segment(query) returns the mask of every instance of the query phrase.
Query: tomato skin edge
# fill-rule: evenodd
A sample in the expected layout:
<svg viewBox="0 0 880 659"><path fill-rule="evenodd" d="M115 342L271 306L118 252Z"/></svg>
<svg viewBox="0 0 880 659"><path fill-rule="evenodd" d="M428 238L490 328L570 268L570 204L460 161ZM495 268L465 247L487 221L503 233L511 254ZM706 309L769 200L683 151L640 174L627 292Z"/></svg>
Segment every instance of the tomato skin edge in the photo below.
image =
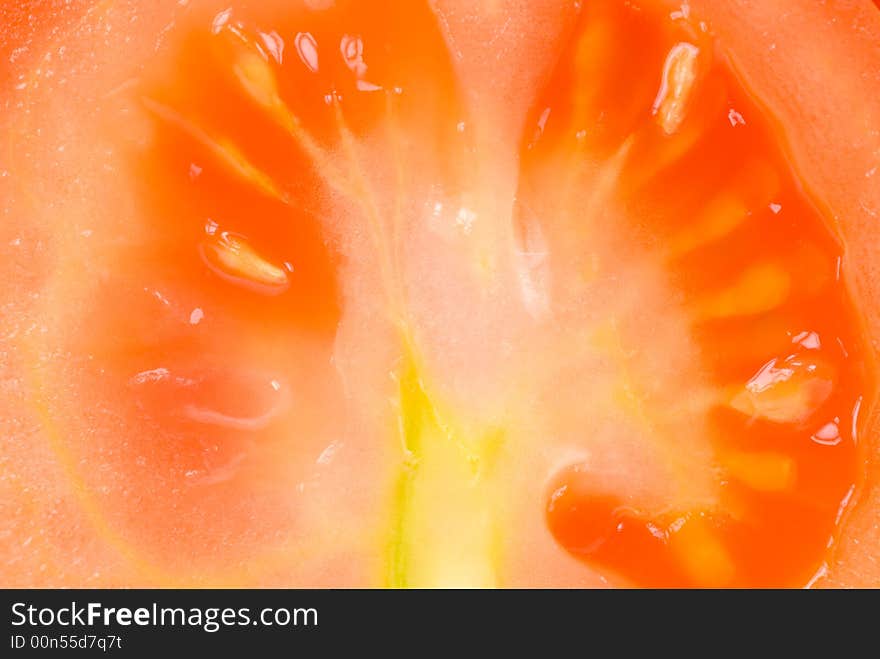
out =
<svg viewBox="0 0 880 659"><path fill-rule="evenodd" d="M809 195L823 208L844 250L844 275L864 323L870 346L876 351L871 362L865 366L872 375L877 373L876 350L880 327L880 231L880 55L880 13L870 1L848 2L837 0L825 3L746 0L693 0L692 9L710 20L710 27L748 89L758 91L759 101L780 131L782 141ZM829 571L816 585L880 587L880 567L873 558L880 546L880 528L876 524L876 511L880 505L880 415L876 400L864 401L862 408L871 410L862 439L867 470L857 502L844 521L844 530Z"/></svg>

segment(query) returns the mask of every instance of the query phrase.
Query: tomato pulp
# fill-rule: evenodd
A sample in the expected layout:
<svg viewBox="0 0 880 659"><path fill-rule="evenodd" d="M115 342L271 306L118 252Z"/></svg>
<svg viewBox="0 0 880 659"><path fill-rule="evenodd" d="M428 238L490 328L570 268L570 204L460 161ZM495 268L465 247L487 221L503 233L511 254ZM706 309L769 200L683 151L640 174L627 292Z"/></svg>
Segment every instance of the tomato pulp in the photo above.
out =
<svg viewBox="0 0 880 659"><path fill-rule="evenodd" d="M587 277L587 286L606 286L593 246L613 222L627 239L649 245L647 258L663 261L699 346L697 371L686 380L689 391L670 400L653 393L635 374L653 349L635 334L646 303L628 309L615 300L609 305L611 355L620 363L619 395L639 421L633 430L670 444L654 458L690 485L696 480L681 454L695 449L699 431L710 437L719 489L716 503L683 511L674 500L632 488L625 496L602 482L600 457L569 467L554 482L547 510L550 528L565 548L651 585L782 585L808 581L815 568L808 546L822 552L859 476L858 413L870 380L865 368L863 340L839 273L841 251L770 137L772 131L714 48L706 26L686 9L658 14L613 3L593 3L576 27L558 73L535 111L535 132L525 141L524 191L520 198L527 238L537 209L556 202L561 209L540 224L542 241L566 255L565 296L572 294L571 278ZM705 428L687 403L704 386L709 386ZM674 416L686 414L692 427L679 429ZM609 248L616 258L628 258L624 249ZM557 171L568 176L560 189Z"/></svg>
<svg viewBox="0 0 880 659"><path fill-rule="evenodd" d="M456 13L417 3L310 2L254 7L196 3L162 22L160 42L134 73L122 65L83 95L74 122L51 130L67 173L60 189L20 144L12 172L36 183L22 222L51 246L32 309L37 327L21 342L24 361L44 364L30 371L27 404L38 411L60 500L70 507L79 549L95 545L114 567L104 579L117 584L496 585L799 586L820 578L864 479L866 419L874 397L872 357L848 277L847 253L821 197L805 185L770 115L717 36L711 11L659 2L621 3L591 2L558 33L524 103L532 108L517 139L500 131L505 111L465 84L460 62L466 49L449 32ZM18 127L28 140L54 145L32 115ZM57 567L49 582L89 582L74 569ZM35 76L22 89L53 84ZM101 24L106 7L83 19Z"/></svg>

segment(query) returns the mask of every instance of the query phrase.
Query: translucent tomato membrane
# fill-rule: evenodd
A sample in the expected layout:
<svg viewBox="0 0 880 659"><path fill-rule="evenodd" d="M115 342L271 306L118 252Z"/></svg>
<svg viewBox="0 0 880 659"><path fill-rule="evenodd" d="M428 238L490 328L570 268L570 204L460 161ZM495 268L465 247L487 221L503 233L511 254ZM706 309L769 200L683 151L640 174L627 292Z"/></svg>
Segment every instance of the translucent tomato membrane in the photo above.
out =
<svg viewBox="0 0 880 659"><path fill-rule="evenodd" d="M199 556L212 542L222 542L229 556L260 555L249 543L300 530L296 485L312 478L316 458L339 435L344 401L332 356L341 310L337 214L353 208L360 218L359 232L368 232L367 197L368 175L396 166L389 148L373 169L356 160L367 160L366 136L394 130L412 139L414 126L429 123L442 106L435 98L448 99L448 132L455 133L455 91L447 51L433 17L423 3L337 1L330 10L281 3L206 12L202 6L184 15L127 99L127 111L146 118L150 138L129 146L132 176L139 187L139 225L113 240L115 252L107 254L109 278L96 284L89 331L72 338L78 353L94 355L94 379L87 400L101 409L114 409L128 425L124 431L126 451L117 451L120 434L75 446L75 457L93 465L113 456L112 471L145 492L163 493L145 499L136 516L124 516L122 535L133 537L146 556L179 552L160 530L174 531L177 542L187 542L177 531L189 525L200 530L190 550ZM424 145L441 162L448 141L442 131L417 128L437 145Z"/></svg>
<svg viewBox="0 0 880 659"><path fill-rule="evenodd" d="M179 284L222 298L224 313L331 335L339 318L338 259L331 244L341 205L353 203L359 213L368 214L367 204L382 204L370 186L362 137L394 130L410 135L412 120L432 121L423 108L438 105L431 97L455 99L446 53L430 11L419 2L391 8L382 3L336 2L332 9L246 8L190 16L182 41L142 89L144 109L156 120L157 132L149 156L141 160L144 197L154 221L158 262L151 265L162 272L180 272ZM226 238L243 244L273 269L248 276L211 257ZM386 150L376 169L393 167L396 154ZM441 143L443 131L419 130ZM444 148L424 147L442 161ZM174 67L175 76L167 77L167 67Z"/></svg>
<svg viewBox="0 0 880 659"><path fill-rule="evenodd" d="M390 125L425 142L417 144L442 174L459 115L448 54L433 17L422 3L352 2L324 11L252 9L191 17L173 35L174 48L135 91L155 128L154 139L134 156L148 230L144 239L117 256L125 277L111 281L87 341L114 381L98 378L95 400L142 424L142 435L127 436L127 451L118 452L115 444L82 446L89 465L114 453L112 468L153 495L125 522L141 547L164 542L158 529L176 529L175 540L158 549L163 559L177 552L191 530L194 556L218 538L230 553L250 558L254 545L300 523L289 485L307 476L302 455L317 447L341 397L330 362L340 312L339 256L330 237L339 206L333 179L349 137L356 146L387 128L389 98L400 100ZM842 505L860 478L854 409L871 384L861 369L864 350L837 265L838 247L791 175L755 105L717 57L701 78L678 134L660 136L652 107L667 52L682 39L705 47L711 41L693 17L679 20L610 0L590 3L573 41L599 17L614 28L611 39L596 42L595 86L583 85L575 75L580 55L569 50L536 115L551 107L554 113L523 157L525 167L551 159L541 145L549 141L574 155L612 159L630 134L639 135L617 184L619 201L632 219L632 239L674 245L718 191L731 191L749 207L749 218L722 238L665 258L668 272L689 303L705 369L720 389L738 390L771 359L820 357L836 372L833 392L806 419L782 424L721 404L708 411L718 460L720 503L713 508L646 512L613 492L597 491L587 469L565 468L550 483L547 523L560 545L625 585L803 585L821 566ZM718 317L706 303L751 264L769 259L789 273L794 284L784 300L766 312ZM770 452L792 460L794 485L773 493L756 489L729 475L730 455ZM580 112L592 113L588 139L557 129ZM746 460L754 481L779 477ZM387 149L369 163L380 171L393 165ZM700 137L670 157L692 128ZM775 175L780 181L766 200L763 183ZM312 140L309 147L290 120L292 115ZM236 506L244 492L256 503Z"/></svg>
<svg viewBox="0 0 880 659"><path fill-rule="evenodd" d="M823 567L843 511L861 480L858 411L871 386L864 365L866 349L840 273L841 251L816 207L811 203L774 140L775 132L714 46L709 30L697 17L629 3L591 2L561 59L560 69L537 106L537 139L527 142L524 159L535 167L560 153L587 153L611 161L627 141L632 155L617 182L617 201L625 210L632 239L654 244L688 310L704 373L717 385L721 399L708 410L711 444L717 458L718 504L699 509L650 510L599 486L587 465L571 465L552 478L546 519L560 545L620 583L638 586L803 586ZM666 58L682 42L699 49L695 79L680 122L673 105L666 135L657 104ZM783 401L765 405L760 378L771 378L793 364L827 373L834 386L829 395L821 376L796 383ZM746 213L728 224L712 221L738 203ZM814 397L802 397L800 387L815 387ZM583 91L587 74L595 88ZM742 278L750 270L755 273L749 285Z"/></svg>

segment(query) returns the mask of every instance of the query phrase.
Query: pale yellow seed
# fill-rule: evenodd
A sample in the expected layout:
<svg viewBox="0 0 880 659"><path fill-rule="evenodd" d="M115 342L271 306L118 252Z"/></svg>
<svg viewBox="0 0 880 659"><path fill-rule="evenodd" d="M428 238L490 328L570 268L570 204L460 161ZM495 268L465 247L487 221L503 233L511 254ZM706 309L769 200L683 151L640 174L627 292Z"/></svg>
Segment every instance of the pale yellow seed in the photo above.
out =
<svg viewBox="0 0 880 659"><path fill-rule="evenodd" d="M675 259L701 247L708 245L728 235L743 223L748 216L749 211L743 199L731 193L724 193L717 196L700 214L693 223L672 238L669 245L669 257Z"/></svg>
<svg viewBox="0 0 880 659"><path fill-rule="evenodd" d="M609 25L601 21L593 21L579 39L575 58L577 69L578 83L574 88L572 104L572 119L577 130L593 127L591 118L596 111L596 102L601 85L596 84L607 74L608 66L604 53L608 53L613 45L614 35Z"/></svg>
<svg viewBox="0 0 880 659"><path fill-rule="evenodd" d="M731 396L730 407L752 418L759 418L777 423L804 423L830 398L835 382L835 368L822 360L808 355L790 357L784 360L772 360L766 364L740 389Z"/></svg>
<svg viewBox="0 0 880 659"><path fill-rule="evenodd" d="M695 45L681 41L670 50L665 60L660 89L654 103L654 113L660 126L667 135L672 135L678 131L685 119L689 103L695 89L698 73L698 58L700 51Z"/></svg>
<svg viewBox="0 0 880 659"><path fill-rule="evenodd" d="M730 452L722 457L722 464L731 477L756 490L766 492L779 492L791 490L794 486L796 478L796 466L793 459L782 454L771 452Z"/></svg>
<svg viewBox="0 0 880 659"><path fill-rule="evenodd" d="M173 109L149 98L144 98L143 103L148 110L160 119L176 127L207 148L230 171L245 181L255 186L263 193L285 203L289 202L287 196L275 183L269 175L255 165L228 139L211 136L200 126Z"/></svg>
<svg viewBox="0 0 880 659"><path fill-rule="evenodd" d="M324 150L304 128L295 113L281 96L276 75L269 61L257 53L250 51L239 52L232 68L235 76L244 91L253 102L265 112L272 121L293 138L318 171L333 188L362 201L363 193L348 178L341 175L332 161L329 153ZM285 197L284 202L290 201Z"/></svg>
<svg viewBox="0 0 880 659"><path fill-rule="evenodd" d="M700 587L716 588L730 585L737 573L732 558L724 545L702 517L696 516L685 520L677 528L673 529L669 537L669 546L685 573Z"/></svg>
<svg viewBox="0 0 880 659"><path fill-rule="evenodd" d="M260 189L265 194L286 203L289 201L287 196L276 184L268 174L255 165L230 141L226 139L220 139L212 142L211 146L218 158L222 160L226 166L243 179Z"/></svg>
<svg viewBox="0 0 880 659"><path fill-rule="evenodd" d="M669 258L675 259L684 256L690 252L723 239L744 224L749 218L753 210L767 208L779 189L779 174L772 165L761 159L747 163L729 182L729 187L713 196L691 221L687 221L687 226L673 236L669 242Z"/></svg>
<svg viewBox="0 0 880 659"><path fill-rule="evenodd" d="M258 54L250 52L240 54L233 68L235 75L245 91L252 100L270 114L273 120L289 132L296 131L296 119L280 95L276 76L269 63Z"/></svg>
<svg viewBox="0 0 880 659"><path fill-rule="evenodd" d="M233 71L247 93L255 102L264 107L269 108L274 107L280 100L276 78L268 62L257 53L246 52L239 55L233 67Z"/></svg>
<svg viewBox="0 0 880 659"><path fill-rule="evenodd" d="M212 237L202 242L202 253L207 266L219 276L227 281L268 294L279 294L288 288L289 280L288 271L263 258L242 236L225 232L216 237Z"/></svg>
<svg viewBox="0 0 880 659"><path fill-rule="evenodd" d="M789 295L791 287L791 278L788 272L780 265L772 263L765 263L750 267L730 286L703 301L699 308L700 315L705 318L727 318L757 314L769 311L783 304Z"/></svg>

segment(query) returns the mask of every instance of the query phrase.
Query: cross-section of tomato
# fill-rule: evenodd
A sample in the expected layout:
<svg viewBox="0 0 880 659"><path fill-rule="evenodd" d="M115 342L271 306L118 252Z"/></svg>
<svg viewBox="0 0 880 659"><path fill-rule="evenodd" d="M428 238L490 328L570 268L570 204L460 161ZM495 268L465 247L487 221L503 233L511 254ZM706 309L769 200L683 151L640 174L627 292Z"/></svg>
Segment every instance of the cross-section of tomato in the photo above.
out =
<svg viewBox="0 0 880 659"><path fill-rule="evenodd" d="M533 134L527 135L518 207L524 253L546 252L545 263L530 272L529 288L542 290L550 309L572 317L571 326L594 338L594 373L602 367L609 401L582 419L584 457L556 478L549 494L548 519L552 532L571 552L650 585L783 585L811 579L842 511L860 477L857 443L862 396L869 390L862 340L841 279L841 252L770 138L771 129L735 79L706 26L688 11L628 7L611 2L593 4L585 13L536 112ZM637 461L644 475L637 482L627 473Z"/></svg>
<svg viewBox="0 0 880 659"><path fill-rule="evenodd" d="M34 2L35 36L12 47L0 166L8 316L3 440L4 582L17 585L756 586L877 583L858 548L877 545L869 522L876 517L874 451L876 294L871 217L880 198L874 171L880 137L868 130L880 110L863 88L880 85L880 53L863 38L880 34L880 17L870 2L789 8L749 0L688 2L490 3L331 0L72 3L65 12Z"/></svg>
<svg viewBox="0 0 880 659"><path fill-rule="evenodd" d="M398 456L395 412L384 403L398 388L391 377L403 344L401 253L393 237L410 229L415 202L428 213L454 189L449 163L463 139L456 123L438 119L457 115L457 91L437 24L425 4L352 3L227 8L209 3L177 10L163 41L142 68L110 87L83 91L99 105L97 118L77 118L76 138L60 150L97 151L104 164L83 173L84 198L66 200L67 216L87 223L58 238L59 254L43 288L41 338L25 347L34 356L51 344L60 350L49 369L31 374L30 384L64 480L72 481L81 509L102 540L153 583L335 583L368 584L383 570L388 480ZM96 195L104 171L119 172L118 195ZM96 7L84 20L113 21L116 9ZM372 337L365 351L345 337L355 329ZM26 198L36 225L45 205ZM94 577L122 583L113 573Z"/></svg>

